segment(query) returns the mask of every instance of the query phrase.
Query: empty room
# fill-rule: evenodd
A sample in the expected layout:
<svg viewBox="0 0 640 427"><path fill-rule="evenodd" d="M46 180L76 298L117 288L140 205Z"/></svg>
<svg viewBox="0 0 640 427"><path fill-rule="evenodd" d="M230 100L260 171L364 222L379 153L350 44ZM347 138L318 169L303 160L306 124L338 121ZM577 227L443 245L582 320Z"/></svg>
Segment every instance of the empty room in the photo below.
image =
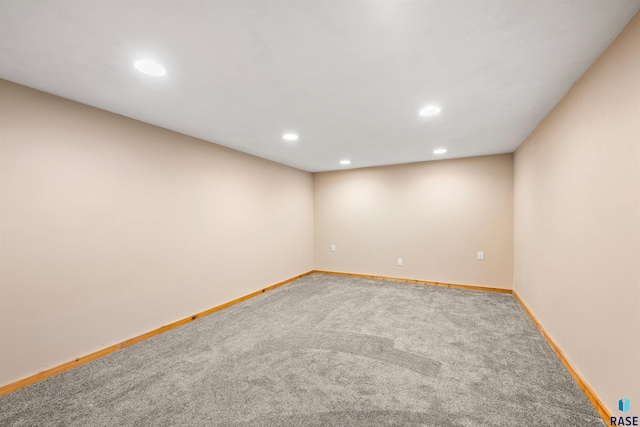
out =
<svg viewBox="0 0 640 427"><path fill-rule="evenodd" d="M640 0L210 1L0 0L0 426L553 426L639 426L640 421Z"/></svg>

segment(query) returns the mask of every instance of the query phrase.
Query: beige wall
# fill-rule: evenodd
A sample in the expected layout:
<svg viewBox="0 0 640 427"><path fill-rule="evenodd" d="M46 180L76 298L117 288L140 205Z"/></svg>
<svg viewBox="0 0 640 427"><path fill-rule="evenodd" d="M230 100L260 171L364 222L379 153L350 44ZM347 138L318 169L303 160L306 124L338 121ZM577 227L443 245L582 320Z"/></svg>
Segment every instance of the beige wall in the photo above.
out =
<svg viewBox="0 0 640 427"><path fill-rule="evenodd" d="M512 271L512 154L500 155L321 173L314 174L315 218L315 269L504 288L511 288L513 276ZM478 262L476 253L483 250L485 259ZM397 258L403 258L403 266L397 266ZM336 244L336 252L329 250L332 244Z"/></svg>
<svg viewBox="0 0 640 427"><path fill-rule="evenodd" d="M0 386L60 364L313 269L313 187L311 174L0 80L1 118L1 191Z"/></svg>
<svg viewBox="0 0 640 427"><path fill-rule="evenodd" d="M514 287L582 376L592 387L612 413L617 414L617 400L625 396L638 408L640 403L640 16L638 14L517 151L515 155L514 202L515 274Z"/></svg>

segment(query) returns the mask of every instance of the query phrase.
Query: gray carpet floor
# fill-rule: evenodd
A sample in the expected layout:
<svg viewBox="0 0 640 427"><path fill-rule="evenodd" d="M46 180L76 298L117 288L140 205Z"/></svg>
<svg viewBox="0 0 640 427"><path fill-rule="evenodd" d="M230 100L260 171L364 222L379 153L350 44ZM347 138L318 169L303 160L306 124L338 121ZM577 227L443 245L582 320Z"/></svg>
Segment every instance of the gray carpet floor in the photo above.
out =
<svg viewBox="0 0 640 427"><path fill-rule="evenodd" d="M0 398L0 426L449 426L606 426L542 337L511 295L315 274Z"/></svg>

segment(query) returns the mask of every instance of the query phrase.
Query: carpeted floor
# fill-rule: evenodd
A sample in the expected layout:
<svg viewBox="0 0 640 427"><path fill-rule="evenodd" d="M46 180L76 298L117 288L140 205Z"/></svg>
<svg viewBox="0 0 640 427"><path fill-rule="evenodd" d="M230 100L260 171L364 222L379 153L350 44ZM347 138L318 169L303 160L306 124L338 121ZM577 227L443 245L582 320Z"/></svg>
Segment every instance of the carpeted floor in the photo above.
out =
<svg viewBox="0 0 640 427"><path fill-rule="evenodd" d="M0 398L0 426L427 426L606 426L599 416L511 295L315 274L57 376Z"/></svg>

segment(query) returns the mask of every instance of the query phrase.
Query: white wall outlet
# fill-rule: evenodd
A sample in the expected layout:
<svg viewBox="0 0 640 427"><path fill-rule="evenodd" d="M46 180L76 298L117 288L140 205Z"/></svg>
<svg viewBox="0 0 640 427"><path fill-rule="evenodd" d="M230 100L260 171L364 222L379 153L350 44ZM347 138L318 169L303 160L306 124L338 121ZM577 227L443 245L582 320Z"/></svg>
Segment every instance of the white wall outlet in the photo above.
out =
<svg viewBox="0 0 640 427"><path fill-rule="evenodd" d="M334 252L336 251L336 246L337 245L333 244L331 246L331 251Z"/></svg>
<svg viewBox="0 0 640 427"><path fill-rule="evenodd" d="M397 260L398 266L402 266L403 264L403 260L402 258L398 258L398 262Z"/></svg>
<svg viewBox="0 0 640 427"><path fill-rule="evenodd" d="M478 253L477 251L477 259L480 260L484 260L484 253L479 251Z"/></svg>

